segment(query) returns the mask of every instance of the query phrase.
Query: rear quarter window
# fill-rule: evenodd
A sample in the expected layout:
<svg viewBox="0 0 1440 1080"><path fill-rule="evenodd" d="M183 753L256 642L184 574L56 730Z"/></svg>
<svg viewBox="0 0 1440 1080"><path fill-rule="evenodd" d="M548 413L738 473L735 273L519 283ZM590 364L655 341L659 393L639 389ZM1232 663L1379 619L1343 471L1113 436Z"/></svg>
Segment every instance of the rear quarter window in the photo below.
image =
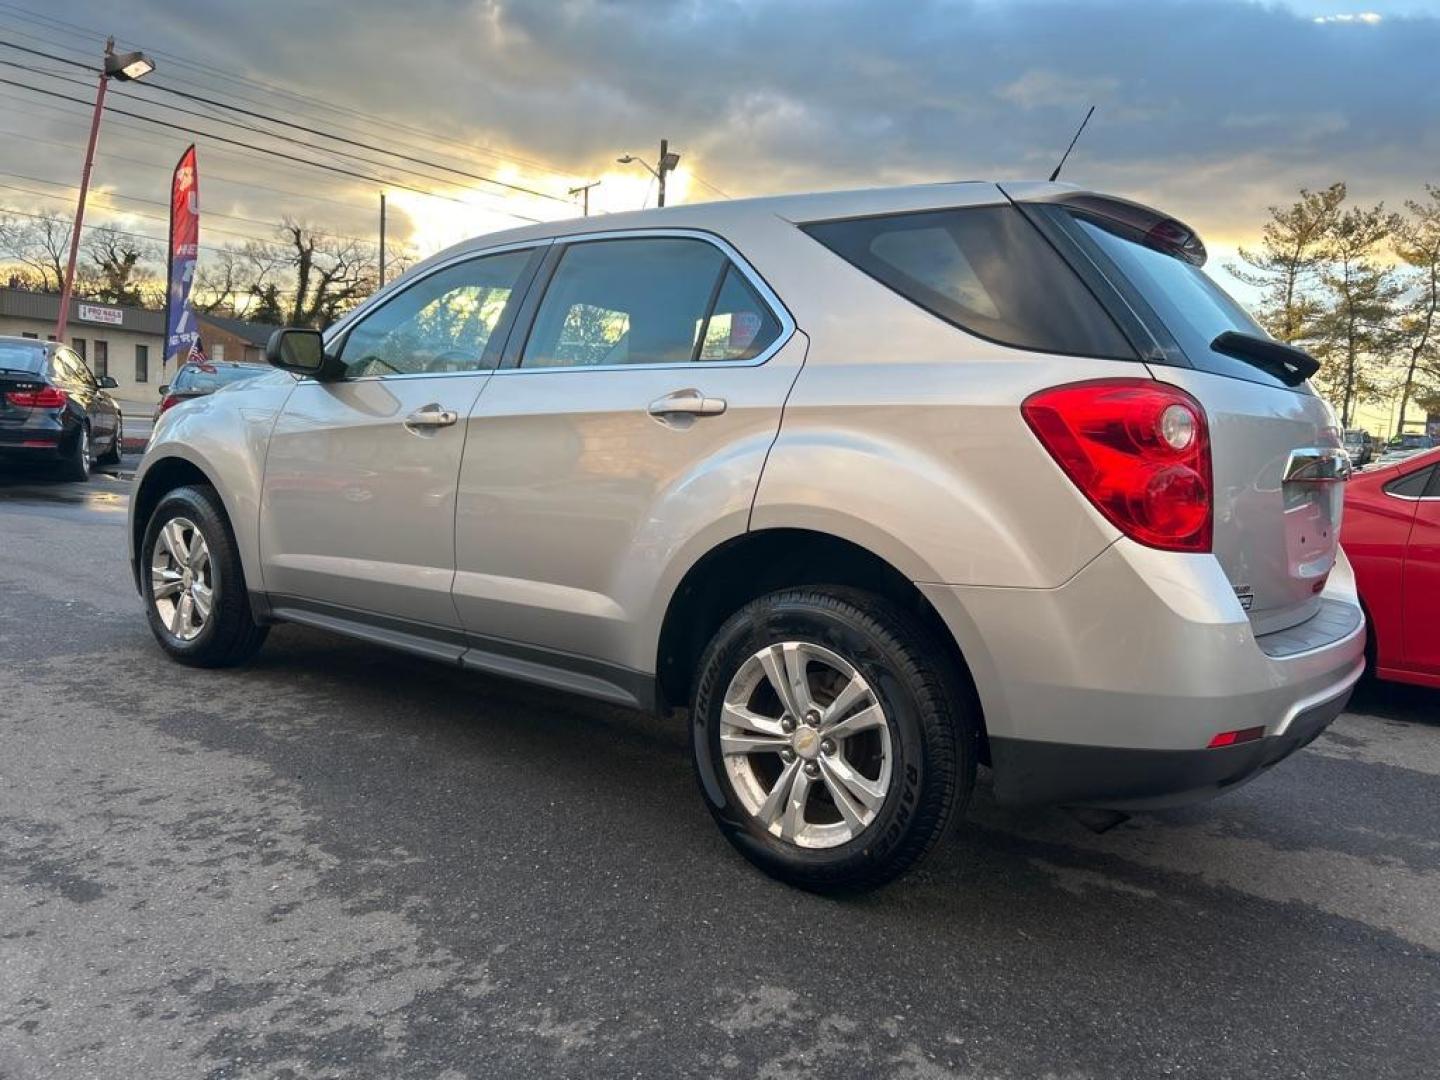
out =
<svg viewBox="0 0 1440 1080"><path fill-rule="evenodd" d="M1110 316L1040 232L1013 206L985 206L803 224L802 230L853 265L927 311L974 335L1005 345L1042 352L1132 360L1137 356Z"/></svg>

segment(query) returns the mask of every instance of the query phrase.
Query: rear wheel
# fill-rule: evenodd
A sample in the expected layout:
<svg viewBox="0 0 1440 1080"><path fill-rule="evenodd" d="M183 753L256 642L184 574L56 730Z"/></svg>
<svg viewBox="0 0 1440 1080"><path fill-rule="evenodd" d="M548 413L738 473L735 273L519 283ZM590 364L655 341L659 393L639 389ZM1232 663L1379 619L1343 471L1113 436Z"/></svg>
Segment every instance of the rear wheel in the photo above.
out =
<svg viewBox="0 0 1440 1080"><path fill-rule="evenodd" d="M88 424L82 423L78 429L69 452L62 461L61 470L64 477L69 480L80 482L89 481L92 465L90 435Z"/></svg>
<svg viewBox="0 0 1440 1080"><path fill-rule="evenodd" d="M269 629L254 622L235 540L217 495L209 487L189 486L170 491L158 504L147 526L141 548L141 577L149 624L158 642L175 660L195 666L222 667L244 663L260 648Z"/></svg>
<svg viewBox="0 0 1440 1080"><path fill-rule="evenodd" d="M123 416L117 414L116 421L116 426L112 443L105 453L97 459L97 464L105 466L115 466L121 463L123 451Z"/></svg>
<svg viewBox="0 0 1440 1080"><path fill-rule="evenodd" d="M902 873L929 852L969 800L976 768L976 721L947 664L915 621L881 598L852 592L803 589L772 594L748 604L722 626L703 656L692 716L694 761L705 799L725 835L752 862L777 878L816 891L859 890L878 886Z"/></svg>

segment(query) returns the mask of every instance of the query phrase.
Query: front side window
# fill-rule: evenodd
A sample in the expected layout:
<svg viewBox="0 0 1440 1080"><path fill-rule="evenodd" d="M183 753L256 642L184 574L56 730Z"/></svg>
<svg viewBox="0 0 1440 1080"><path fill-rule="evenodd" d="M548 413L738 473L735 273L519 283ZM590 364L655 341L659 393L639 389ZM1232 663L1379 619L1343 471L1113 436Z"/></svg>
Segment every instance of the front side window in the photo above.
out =
<svg viewBox="0 0 1440 1080"><path fill-rule="evenodd" d="M802 227L805 232L862 271L925 310L973 334L1006 345L1042 352L1133 360L1137 356L1110 316L1040 232L1013 206L981 206L812 223Z"/></svg>
<svg viewBox="0 0 1440 1080"><path fill-rule="evenodd" d="M680 237L654 237L577 242L565 250L539 308L521 358L521 368L570 368L621 365L678 364L701 360L741 360L756 357L777 338L781 327L775 315L719 249L705 241Z"/></svg>
<svg viewBox="0 0 1440 1080"><path fill-rule="evenodd" d="M347 333L341 355L347 377L432 373L460 373L494 368L501 343L491 339L531 259L531 251L514 251L474 259L443 269L420 280L361 319Z"/></svg>

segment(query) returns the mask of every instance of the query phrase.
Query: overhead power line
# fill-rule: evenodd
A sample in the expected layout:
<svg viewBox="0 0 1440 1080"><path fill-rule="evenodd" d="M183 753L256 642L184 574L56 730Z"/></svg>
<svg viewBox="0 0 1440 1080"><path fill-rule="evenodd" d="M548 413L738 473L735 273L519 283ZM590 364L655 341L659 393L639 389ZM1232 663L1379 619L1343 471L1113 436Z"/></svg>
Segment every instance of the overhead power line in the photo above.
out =
<svg viewBox="0 0 1440 1080"><path fill-rule="evenodd" d="M571 199L534 188L462 169L351 138L216 99L152 81L145 81L136 85L285 127L351 146L379 153L513 191L570 205ZM0 46L98 73L97 66L12 42L0 40ZM212 117L173 105L162 106L183 114L230 123L256 133L282 138L273 132L221 118ZM55 73L32 67L27 69L58 78L64 78ZM355 158L370 164L380 164L365 158ZM130 99L139 100L136 94L126 94ZM321 149L305 143L313 149Z"/></svg>
<svg viewBox="0 0 1440 1080"><path fill-rule="evenodd" d="M208 60L202 64L181 56L146 46L149 54L165 59L167 68L176 67L197 73L210 82L229 83L262 94L268 100L261 102L237 93L238 99L254 105L270 104L276 95L289 99L303 107L353 119L347 125L353 130L358 127L355 121L390 132L406 132L426 140L431 144L454 146L459 153L451 155L466 158L477 155L504 163L515 164L563 178L568 183L575 178L571 173L517 154L498 151L490 147L457 141L451 136L304 94L276 84L238 74ZM21 21L57 33L103 42L108 35L95 29L40 14L11 3L0 0L0 8ZM77 47L56 39L11 28L12 33L61 48L76 50ZM171 75L173 81L210 90L208 83L180 75ZM409 143L411 149L429 149Z"/></svg>
<svg viewBox="0 0 1440 1080"><path fill-rule="evenodd" d="M197 136L315 168L355 178L374 184L384 184L420 195L443 199L463 205L484 209L457 197L426 190L393 180L364 173L337 165L308 159L273 148L260 146L133 111L106 105L106 111L191 135ZM6 78L0 77L0 83L17 87L26 91L75 104L88 105L83 99ZM500 213L533 223L543 223L541 219L506 210L495 209ZM276 134L272 137L314 149L318 148Z"/></svg>

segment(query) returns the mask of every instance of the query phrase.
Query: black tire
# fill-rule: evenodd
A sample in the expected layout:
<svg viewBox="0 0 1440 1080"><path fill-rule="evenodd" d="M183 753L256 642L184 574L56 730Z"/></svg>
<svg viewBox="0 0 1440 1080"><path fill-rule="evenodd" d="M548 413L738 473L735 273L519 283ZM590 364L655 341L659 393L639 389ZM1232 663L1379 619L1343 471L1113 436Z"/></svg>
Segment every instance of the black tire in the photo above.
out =
<svg viewBox="0 0 1440 1080"><path fill-rule="evenodd" d="M75 482L85 482L90 479L92 464L88 423L82 423L77 429L70 448L62 461L60 469L63 479Z"/></svg>
<svg viewBox="0 0 1440 1080"><path fill-rule="evenodd" d="M97 465L112 467L121 464L123 449L123 416L117 414L115 431L111 446L108 450L95 461Z"/></svg>
<svg viewBox="0 0 1440 1080"><path fill-rule="evenodd" d="M177 488L162 497L146 526L139 556L141 588L150 627L161 647L175 660L191 666L213 668L234 666L246 662L258 651L268 633L268 627L257 624L252 615L243 570L234 536L221 502L213 489L199 485ZM194 638L186 640L171 632L158 612L152 593L150 568L162 528L174 518L185 518L200 531L209 550L211 576L211 615Z"/></svg>
<svg viewBox="0 0 1440 1080"><path fill-rule="evenodd" d="M924 858L964 811L973 790L978 752L978 717L960 678L917 621L883 598L850 590L804 588L769 594L746 605L720 627L701 658L692 713L692 756L703 797L724 834L746 858L773 877L818 892L858 892L888 883ZM745 662L765 647L789 641L818 645L845 660L865 680L885 714L892 756L889 788L870 822L856 836L832 847L807 848L777 837L746 809L723 763L720 746L721 714L727 690ZM834 805L829 793L818 796Z"/></svg>

